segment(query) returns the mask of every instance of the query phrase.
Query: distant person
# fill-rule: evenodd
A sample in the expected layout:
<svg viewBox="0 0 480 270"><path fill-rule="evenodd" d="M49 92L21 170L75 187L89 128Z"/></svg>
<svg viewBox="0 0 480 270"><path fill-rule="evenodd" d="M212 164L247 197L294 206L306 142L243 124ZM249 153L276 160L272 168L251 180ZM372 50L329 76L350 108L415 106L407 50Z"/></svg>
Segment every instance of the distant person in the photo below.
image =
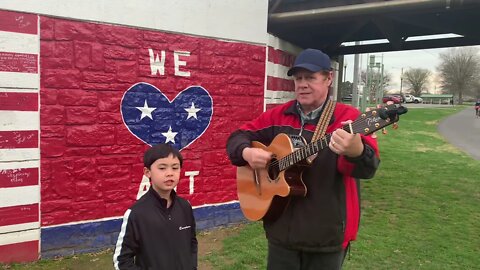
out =
<svg viewBox="0 0 480 270"><path fill-rule="evenodd" d="M190 270L197 269L197 250L196 225L193 214L192 208L188 201L178 196L174 190L179 182L183 159L179 151L168 144L160 144L152 147L144 153L144 175L150 179L151 187L131 208L126 211L118 238L113 258L115 270L130 269L169 269Z"/></svg>
<svg viewBox="0 0 480 270"><path fill-rule="evenodd" d="M480 99L477 99L476 103L475 104L475 109L477 118L479 118L480 116Z"/></svg>

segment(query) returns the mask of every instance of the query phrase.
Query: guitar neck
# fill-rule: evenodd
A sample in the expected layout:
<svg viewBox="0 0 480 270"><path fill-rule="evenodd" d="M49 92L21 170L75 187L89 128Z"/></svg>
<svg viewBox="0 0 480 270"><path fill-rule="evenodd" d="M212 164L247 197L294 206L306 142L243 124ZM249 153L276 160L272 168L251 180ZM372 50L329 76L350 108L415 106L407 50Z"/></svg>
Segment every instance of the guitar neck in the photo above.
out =
<svg viewBox="0 0 480 270"><path fill-rule="evenodd" d="M294 165L299 163L309 157L318 153L323 149L327 148L332 134L328 134L316 141L314 141L299 149L293 152L278 160L279 170L282 171Z"/></svg>

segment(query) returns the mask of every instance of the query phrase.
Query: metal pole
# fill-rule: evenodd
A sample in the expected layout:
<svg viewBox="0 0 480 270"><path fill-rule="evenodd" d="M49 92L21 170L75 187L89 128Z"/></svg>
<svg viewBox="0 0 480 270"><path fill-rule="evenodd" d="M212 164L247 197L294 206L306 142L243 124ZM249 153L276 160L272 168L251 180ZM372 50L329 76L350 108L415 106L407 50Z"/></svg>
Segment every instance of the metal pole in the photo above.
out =
<svg viewBox="0 0 480 270"><path fill-rule="evenodd" d="M400 95L402 95L402 91L403 81L403 66L401 69L401 76L400 81L401 79L400 88Z"/></svg>
<svg viewBox="0 0 480 270"><path fill-rule="evenodd" d="M353 72L352 99L352 104L353 106L358 108L359 104L358 94L359 74L359 54L355 54L354 57L354 67ZM360 42L356 40L355 45L356 46L360 45Z"/></svg>

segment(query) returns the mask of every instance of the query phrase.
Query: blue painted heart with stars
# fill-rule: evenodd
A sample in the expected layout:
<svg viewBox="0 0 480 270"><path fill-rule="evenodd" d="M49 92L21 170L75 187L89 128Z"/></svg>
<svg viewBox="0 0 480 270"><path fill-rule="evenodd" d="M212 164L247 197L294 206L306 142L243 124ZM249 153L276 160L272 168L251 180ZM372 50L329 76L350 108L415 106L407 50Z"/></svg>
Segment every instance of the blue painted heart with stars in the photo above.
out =
<svg viewBox="0 0 480 270"><path fill-rule="evenodd" d="M208 91L202 87L198 86L191 86L181 92L171 101L163 94L161 90L150 84L141 82L134 85L125 92L121 102L121 112L124 123L131 133L148 145L155 145L161 143L169 143L179 150L183 149L192 143L202 135L207 129L211 121L213 113L213 100Z"/></svg>

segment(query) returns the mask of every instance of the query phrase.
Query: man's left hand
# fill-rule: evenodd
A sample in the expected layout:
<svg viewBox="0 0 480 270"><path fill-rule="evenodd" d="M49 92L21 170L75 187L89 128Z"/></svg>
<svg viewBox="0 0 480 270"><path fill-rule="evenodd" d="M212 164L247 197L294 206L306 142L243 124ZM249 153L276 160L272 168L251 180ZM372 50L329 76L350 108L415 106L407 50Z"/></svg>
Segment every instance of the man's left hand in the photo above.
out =
<svg viewBox="0 0 480 270"><path fill-rule="evenodd" d="M332 151L340 155L344 155L353 158L357 157L361 155L364 149L363 143L359 134L352 134L340 128L333 132L330 140L329 147ZM350 119L349 121L341 122L342 126L352 122Z"/></svg>

